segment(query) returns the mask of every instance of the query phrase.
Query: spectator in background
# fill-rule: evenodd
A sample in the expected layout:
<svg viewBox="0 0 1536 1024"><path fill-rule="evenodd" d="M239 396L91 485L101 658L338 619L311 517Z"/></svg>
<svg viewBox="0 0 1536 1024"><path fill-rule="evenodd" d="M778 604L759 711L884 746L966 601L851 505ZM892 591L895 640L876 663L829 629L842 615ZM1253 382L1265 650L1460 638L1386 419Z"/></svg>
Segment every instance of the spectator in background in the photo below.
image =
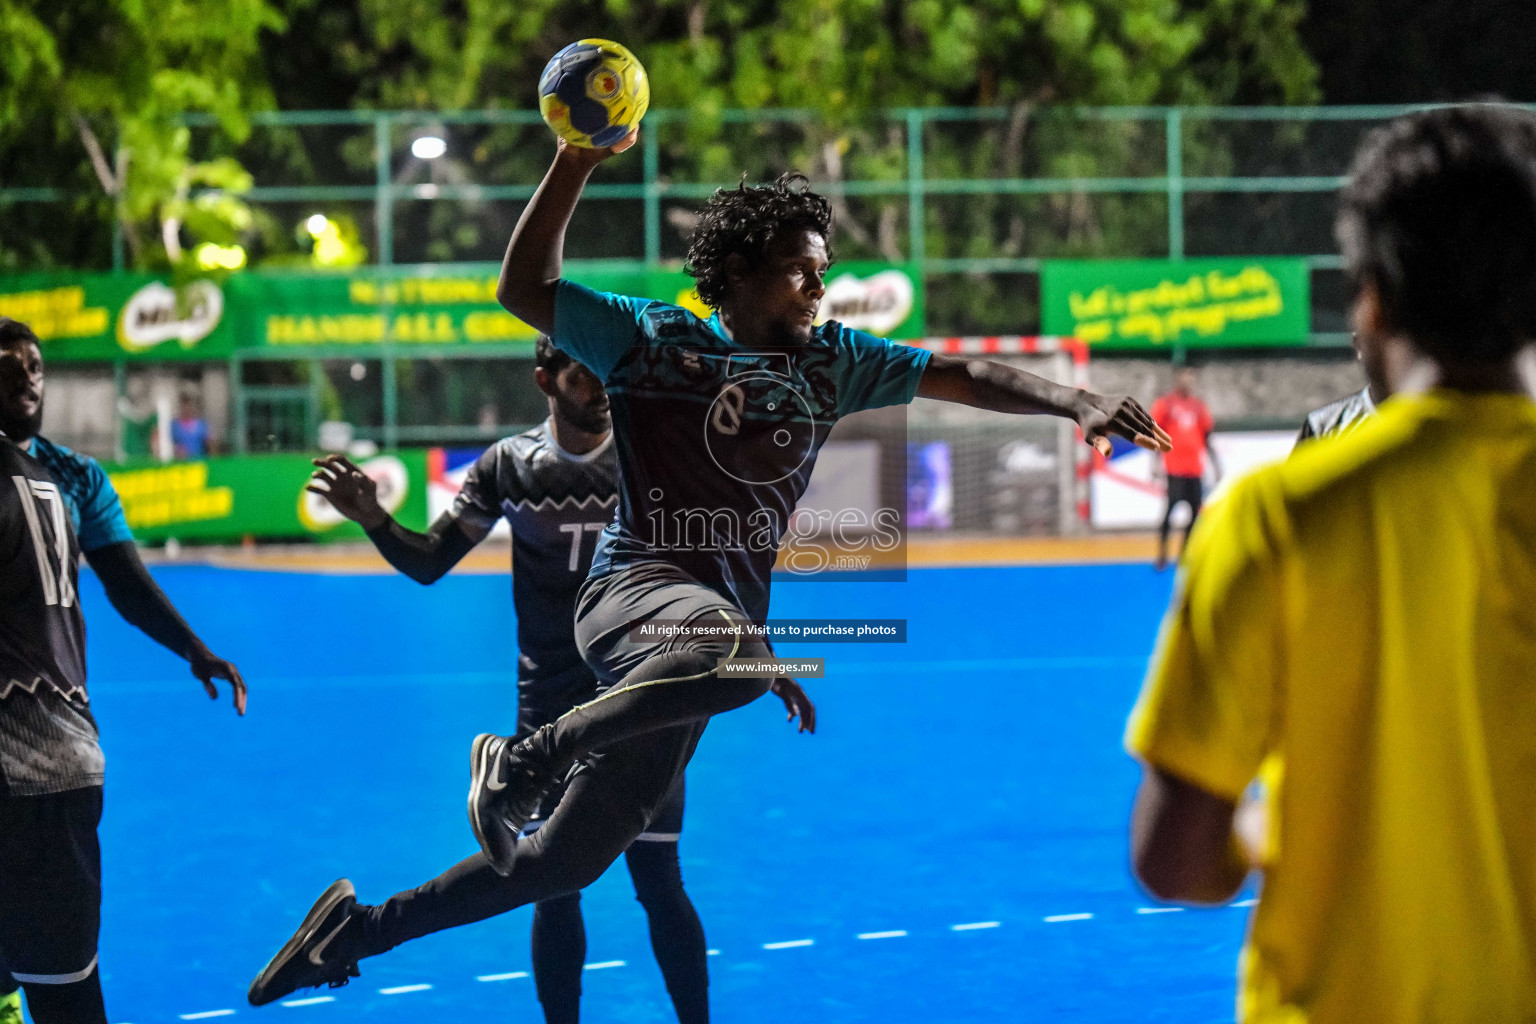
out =
<svg viewBox="0 0 1536 1024"><path fill-rule="evenodd" d="M189 395L184 395L180 400L178 417L173 421L171 429L174 456L177 460L198 459L207 457L209 428L196 399Z"/></svg>
<svg viewBox="0 0 1536 1024"><path fill-rule="evenodd" d="M1215 455L1208 442L1214 425L1210 412L1202 400L1194 394L1196 375L1194 369L1183 367L1176 371L1174 389L1155 401L1151 410L1152 417L1173 439L1173 449L1163 454L1163 465L1166 481L1167 505L1160 529L1156 568L1160 571L1166 567L1169 530L1174 508L1181 502L1189 506L1190 518L1185 528L1183 542L1187 546L1190 531L1201 510L1204 491L1203 480L1207 457L1216 473L1220 472Z"/></svg>

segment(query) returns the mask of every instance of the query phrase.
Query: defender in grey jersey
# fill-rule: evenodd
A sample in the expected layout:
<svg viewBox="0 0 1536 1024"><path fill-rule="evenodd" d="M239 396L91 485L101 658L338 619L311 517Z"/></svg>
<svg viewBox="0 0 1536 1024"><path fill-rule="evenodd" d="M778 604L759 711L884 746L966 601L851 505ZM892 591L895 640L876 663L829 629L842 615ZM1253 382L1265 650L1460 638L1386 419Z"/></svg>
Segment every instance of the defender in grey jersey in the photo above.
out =
<svg viewBox="0 0 1536 1024"><path fill-rule="evenodd" d="M372 481L341 455L321 460L311 489L326 496L340 512L364 526L376 547L393 566L425 585L438 580L505 517L512 529L513 600L518 626L518 735L527 735L598 693L597 679L578 651L573 629L578 592L588 573L599 536L613 518L619 484L607 396L597 378L541 336L536 351L535 382L547 395L550 418L530 431L496 442L474 463L452 507L423 535L403 528L378 506ZM703 929L683 887L676 847L683 821L682 779L625 855L638 898L648 914L653 948L680 1022L700 1024L708 1019L706 950ZM586 943L578 891L536 903L531 941L536 988L549 1024L577 1021ZM455 884L466 871L464 864L390 902L389 914L397 918L418 917L425 906L446 902L472 915L487 895ZM251 1001L258 1004L285 994L294 975L281 952L251 987ZM535 831L559 800L555 792L527 831ZM351 893L348 886L335 892L339 900ZM478 916L500 911L494 904Z"/></svg>
<svg viewBox="0 0 1536 1024"><path fill-rule="evenodd" d="M1376 406L1385 397L1371 394L1373 386L1369 385L1360 391L1330 403L1308 414L1296 440L1296 447L1309 440L1348 433L1376 411ZM1356 352L1357 360L1361 355L1358 336L1352 335L1351 343Z"/></svg>
<svg viewBox="0 0 1536 1024"><path fill-rule="evenodd" d="M1367 387L1361 391L1330 403L1308 414L1297 439L1297 445L1309 440L1349 432L1374 413L1377 406Z"/></svg>

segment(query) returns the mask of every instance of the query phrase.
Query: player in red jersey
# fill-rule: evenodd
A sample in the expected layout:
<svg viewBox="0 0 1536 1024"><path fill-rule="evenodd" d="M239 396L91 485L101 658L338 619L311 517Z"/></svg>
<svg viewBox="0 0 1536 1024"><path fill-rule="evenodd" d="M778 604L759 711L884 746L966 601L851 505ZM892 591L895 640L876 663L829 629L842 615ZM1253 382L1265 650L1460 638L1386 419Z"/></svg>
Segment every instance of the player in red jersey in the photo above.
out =
<svg viewBox="0 0 1536 1024"><path fill-rule="evenodd" d="M1169 529L1172 511L1181 502L1189 504L1191 515L1184 532L1184 544L1188 542L1189 532L1202 507L1205 463L1208 457L1214 470L1220 472L1214 451L1210 448L1209 438L1214 426L1212 417L1204 402L1193 393L1197 375L1193 369L1185 366L1176 372L1174 389L1154 402L1151 411L1152 418L1172 437L1173 449L1163 453L1168 502L1160 529L1156 569L1166 568Z"/></svg>

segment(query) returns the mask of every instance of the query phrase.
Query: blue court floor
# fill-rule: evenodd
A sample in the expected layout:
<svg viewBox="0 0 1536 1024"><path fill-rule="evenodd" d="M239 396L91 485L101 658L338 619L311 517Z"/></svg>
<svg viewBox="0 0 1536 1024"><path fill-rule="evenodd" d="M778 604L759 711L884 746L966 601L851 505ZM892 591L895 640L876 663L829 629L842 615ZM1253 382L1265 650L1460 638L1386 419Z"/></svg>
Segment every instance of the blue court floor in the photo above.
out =
<svg viewBox="0 0 1536 1024"><path fill-rule="evenodd" d="M1157 912L1126 870L1126 820L1137 771L1120 741L1170 585L1144 565L1116 566L914 570L906 583L820 582L777 586L775 617L907 617L906 645L784 645L780 654L827 657L829 678L808 686L821 709L818 736L795 735L773 697L714 720L689 770L683 871L709 936L715 1021L725 1024L804 1022L1214 1022L1231 1020L1235 965L1246 909ZM302 1024L542 1020L527 972L530 910L427 938L362 964L362 977L345 989L298 994L331 1000L253 1010L243 1002L247 984L328 882L347 875L369 903L422 882L476 849L463 812L472 735L514 725L514 626L506 577L457 575L427 589L399 577L315 575L172 567L155 574L212 647L241 666L252 690L248 717L209 702L181 664L117 619L92 579L82 580L90 632L91 688L108 755L101 962L111 1020L130 1024L230 1017ZM587 891L586 1021L643 1024L673 1020L628 878L620 865Z"/></svg>

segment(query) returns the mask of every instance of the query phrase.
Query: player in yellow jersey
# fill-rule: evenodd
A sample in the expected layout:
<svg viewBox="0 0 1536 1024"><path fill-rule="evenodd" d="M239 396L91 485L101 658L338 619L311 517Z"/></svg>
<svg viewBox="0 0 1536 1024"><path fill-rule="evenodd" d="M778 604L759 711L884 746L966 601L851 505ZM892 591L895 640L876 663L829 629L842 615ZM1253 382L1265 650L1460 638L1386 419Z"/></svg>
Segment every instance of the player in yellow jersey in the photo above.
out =
<svg viewBox="0 0 1536 1024"><path fill-rule="evenodd" d="M1255 858L1263 865L1263 888L1241 963L1238 1017L1246 1024L1510 1024L1536 1022L1536 418L1529 344L1536 326L1536 121L1511 109L1481 106L1439 110L1398 120L1368 136L1343 195L1337 231L1354 296L1352 315L1373 389L1394 396L1349 435L1304 446L1292 458L1243 480L1200 521L1127 742L1147 765L1132 824L1133 865L1146 888L1166 900L1218 904L1239 891ZM1269 793L1269 827L1254 857L1236 837L1233 818L1242 795L1261 770Z"/></svg>

